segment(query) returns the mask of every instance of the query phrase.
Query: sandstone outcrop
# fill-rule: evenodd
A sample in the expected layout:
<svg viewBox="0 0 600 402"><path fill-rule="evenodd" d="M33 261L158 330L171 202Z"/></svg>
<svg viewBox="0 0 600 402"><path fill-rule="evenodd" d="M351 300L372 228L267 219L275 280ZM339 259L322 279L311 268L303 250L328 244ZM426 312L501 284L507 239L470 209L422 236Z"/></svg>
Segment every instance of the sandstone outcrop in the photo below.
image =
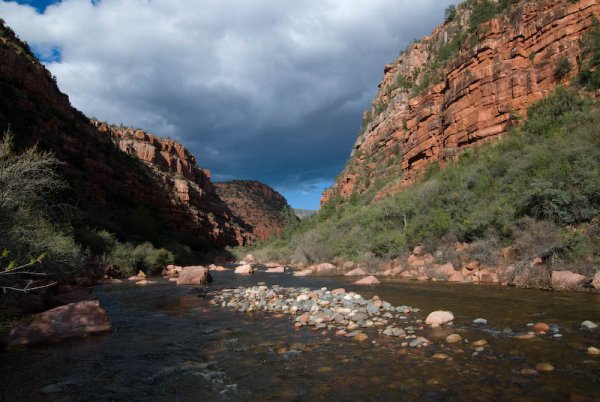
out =
<svg viewBox="0 0 600 402"><path fill-rule="evenodd" d="M384 75L371 109L365 113L363 129L353 148L350 160L332 188L323 193L322 204L337 196L347 200L353 193L362 194L368 191L376 191L375 200L398 191L411 183L432 163L444 164L455 159L466 150L502 137L507 131L507 127L524 115L527 107L545 96L559 85L566 84L578 71L578 61L582 56L581 38L600 14L600 4L594 0L544 0L532 2L520 1L507 13L480 25L475 33L468 34L468 24L471 11L465 2L457 7L457 16L451 21L436 28L431 35L413 44L391 64L385 66ZM440 51L449 51L454 45L457 49L456 54L434 71L430 67L438 62ZM557 79L555 72L561 60L569 60L572 69L565 75Z"/></svg>
<svg viewBox="0 0 600 402"><path fill-rule="evenodd" d="M284 197L279 193L270 187L257 181L241 180L236 180L232 181L215 183L216 191L220 198L226 203L233 213L249 226L253 234L260 240L266 240L273 236L280 236L284 228L292 221L298 219Z"/></svg>

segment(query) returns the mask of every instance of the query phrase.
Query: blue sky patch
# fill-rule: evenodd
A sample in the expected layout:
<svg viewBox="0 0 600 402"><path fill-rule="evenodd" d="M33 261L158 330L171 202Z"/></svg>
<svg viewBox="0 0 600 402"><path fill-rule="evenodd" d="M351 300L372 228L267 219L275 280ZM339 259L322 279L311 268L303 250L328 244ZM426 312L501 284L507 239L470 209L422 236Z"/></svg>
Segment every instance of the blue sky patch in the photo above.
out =
<svg viewBox="0 0 600 402"><path fill-rule="evenodd" d="M57 47L42 47L33 45L31 47L32 51L37 58L43 63L47 64L48 63L60 63L62 60L62 55L61 50Z"/></svg>

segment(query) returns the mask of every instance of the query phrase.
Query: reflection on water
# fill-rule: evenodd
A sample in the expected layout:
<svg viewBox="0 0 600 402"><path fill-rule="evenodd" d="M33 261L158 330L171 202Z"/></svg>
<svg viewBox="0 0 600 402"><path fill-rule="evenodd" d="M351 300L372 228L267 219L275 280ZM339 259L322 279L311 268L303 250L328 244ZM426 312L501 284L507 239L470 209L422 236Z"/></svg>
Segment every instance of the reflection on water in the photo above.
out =
<svg viewBox="0 0 600 402"><path fill-rule="evenodd" d="M446 309L453 311L456 319L454 328L426 329L420 334L435 341L433 345L422 350L402 348L398 339L374 335L370 338L377 343L361 343L305 328L295 331L290 318L269 316L262 313L242 314L210 305L207 297L166 283L143 288L126 285L100 287L95 290L115 326L113 333L72 342L4 352L0 363L1 401L90 401L305 400L394 400L423 401L489 400L540 401L571 399L600 400L600 359L585 355L586 347L600 344L600 334L581 330L577 327L584 320L600 321L600 296L580 294L564 294L486 286L427 283L386 282L375 288L353 288L346 278L295 278L285 275L258 274L250 277L234 276L231 272L214 273L213 289L264 282L286 286L339 287L341 282L367 297L377 295L395 305L409 305L422 309L421 319L431 310ZM515 340L513 335L527 331L527 323L543 321L562 334L563 338L541 337L530 340ZM478 353L469 344L447 345L442 340L452 331L469 340L486 339L490 345ZM529 374L522 369L533 369L539 362L550 362L556 369L551 373ZM472 319L486 317L489 325L482 327L473 326ZM447 361L431 358L435 353L449 355Z"/></svg>

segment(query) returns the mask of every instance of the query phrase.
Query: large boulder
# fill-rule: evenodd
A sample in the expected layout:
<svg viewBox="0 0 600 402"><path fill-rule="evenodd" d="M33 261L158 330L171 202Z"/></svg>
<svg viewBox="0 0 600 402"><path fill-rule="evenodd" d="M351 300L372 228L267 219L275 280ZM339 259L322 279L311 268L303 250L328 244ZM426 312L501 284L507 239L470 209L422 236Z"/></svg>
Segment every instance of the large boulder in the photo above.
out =
<svg viewBox="0 0 600 402"><path fill-rule="evenodd" d="M11 347L41 343L55 342L70 338L83 337L94 334L110 331L112 326L105 311L96 299L69 304L35 315L33 321L28 324L22 323L11 329L4 338L4 342L7 346Z"/></svg>
<svg viewBox="0 0 600 402"><path fill-rule="evenodd" d="M453 321L454 319L453 313L449 311L443 311L439 310L433 312L428 315L425 321L426 325L437 326L441 326Z"/></svg>
<svg viewBox="0 0 600 402"><path fill-rule="evenodd" d="M574 273L570 271L552 271L552 288L560 290L574 290L581 286L581 285L587 278L586 276Z"/></svg>
<svg viewBox="0 0 600 402"><path fill-rule="evenodd" d="M345 272L345 276L363 276L367 275L366 271L362 268L358 267L360 268L356 268L346 273Z"/></svg>
<svg viewBox="0 0 600 402"><path fill-rule="evenodd" d="M310 269L314 274L329 274L337 270L336 266L330 263L320 263L322 264L318 264L310 266L306 269Z"/></svg>
<svg viewBox="0 0 600 402"><path fill-rule="evenodd" d="M245 264L240 266L235 269L235 274L242 274L246 275L248 274L252 274L254 271L251 265L249 264Z"/></svg>
<svg viewBox="0 0 600 402"><path fill-rule="evenodd" d="M311 276L313 273L314 272L310 269L302 269L304 270L295 271L293 274L293 276L300 277Z"/></svg>
<svg viewBox="0 0 600 402"><path fill-rule="evenodd" d="M212 281L212 278L210 277L208 269L202 266L189 266L183 268L179 274L179 276L177 279L177 285L204 285Z"/></svg>
<svg viewBox="0 0 600 402"><path fill-rule="evenodd" d="M374 276L367 276L353 283L356 285L375 285L380 284L380 281Z"/></svg>

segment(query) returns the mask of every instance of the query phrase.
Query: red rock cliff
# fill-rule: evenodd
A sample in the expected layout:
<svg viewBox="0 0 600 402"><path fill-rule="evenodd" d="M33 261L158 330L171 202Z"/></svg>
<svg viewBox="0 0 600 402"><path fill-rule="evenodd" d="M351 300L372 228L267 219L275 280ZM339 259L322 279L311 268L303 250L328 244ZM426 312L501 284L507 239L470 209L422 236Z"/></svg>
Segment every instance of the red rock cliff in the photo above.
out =
<svg viewBox="0 0 600 402"><path fill-rule="evenodd" d="M428 166L434 162L445 163L456 158L464 150L503 137L510 123L523 116L527 107L570 79L577 73L582 51L581 39L596 17L600 16L600 6L596 0L542 0L517 2L505 13L480 25L476 32L470 33L468 28L471 9L465 4L460 5L453 20L435 29L431 35L413 44L392 64L385 66L384 77L371 109L365 113L363 129L355 144L349 161L332 188L324 191L322 203L338 196L347 199L354 193L363 194L373 190L376 199L398 191L410 183ZM568 73L560 76L556 75L557 65L567 59L572 67ZM453 46L458 46L456 54L448 62L440 63L440 57Z"/></svg>
<svg viewBox="0 0 600 402"><path fill-rule="evenodd" d="M69 202L77 205L85 214L101 222L111 219L117 223L122 215L141 207L145 208L176 231L190 234L195 238L218 247L246 243L252 236L247 226L232 214L228 207L216 194L207 172L197 168L194 159L180 144L161 140L141 132L116 131L105 125L91 124L85 116L70 105L68 97L60 92L52 76L34 56L26 45L0 20L0 131L10 127L14 133L17 147L26 147L37 143L41 148L53 151L64 164L62 172L70 185ZM139 159L126 155L119 148L129 153L134 150Z"/></svg>
<svg viewBox="0 0 600 402"><path fill-rule="evenodd" d="M229 182L219 182L215 183L218 195L224 200L235 214L252 227L252 231L260 240L265 240L274 235L279 236L287 224L292 220L296 219L292 210L283 196L272 188L262 183L255 181L234 180Z"/></svg>
<svg viewBox="0 0 600 402"><path fill-rule="evenodd" d="M195 157L181 144L173 140L161 138L142 130L125 127L117 127L92 119L91 124L101 133L105 134L123 153L132 156L146 165L155 181L171 196L170 207L161 212L176 227L181 228L188 232L195 233L201 238L203 230L209 230L216 239L220 234L221 230L233 232L236 240L228 245L246 244L254 238L251 227L240 219L217 194L208 170L197 167Z"/></svg>

